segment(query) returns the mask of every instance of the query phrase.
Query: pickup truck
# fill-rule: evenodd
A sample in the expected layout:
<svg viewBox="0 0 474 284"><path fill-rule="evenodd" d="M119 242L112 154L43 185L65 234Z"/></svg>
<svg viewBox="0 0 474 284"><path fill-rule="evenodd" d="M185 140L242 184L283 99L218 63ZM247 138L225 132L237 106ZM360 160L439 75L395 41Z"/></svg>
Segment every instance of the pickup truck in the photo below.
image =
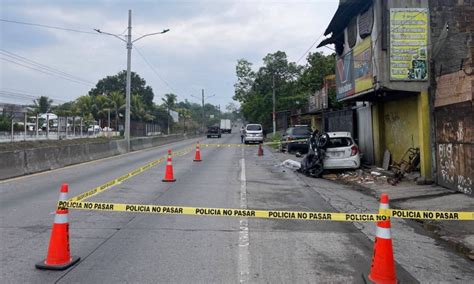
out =
<svg viewBox="0 0 474 284"><path fill-rule="evenodd" d="M219 126L209 126L207 130L207 138L215 137L220 138L221 138L221 130Z"/></svg>

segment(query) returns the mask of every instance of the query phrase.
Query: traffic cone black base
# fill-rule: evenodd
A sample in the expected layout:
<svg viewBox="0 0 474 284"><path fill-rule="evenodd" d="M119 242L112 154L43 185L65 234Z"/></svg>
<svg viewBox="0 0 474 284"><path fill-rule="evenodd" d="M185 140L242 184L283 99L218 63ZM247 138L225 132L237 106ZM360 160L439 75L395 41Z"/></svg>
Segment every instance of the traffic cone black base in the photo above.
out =
<svg viewBox="0 0 474 284"><path fill-rule="evenodd" d="M71 256L71 261L65 264L59 265L49 265L45 263L45 260L37 263L36 262L35 266L37 269L46 270L55 270L59 271L64 270L72 266L77 263L80 259L80 257L75 256Z"/></svg>
<svg viewBox="0 0 474 284"><path fill-rule="evenodd" d="M174 182L177 180L175 179L163 179L162 182Z"/></svg>

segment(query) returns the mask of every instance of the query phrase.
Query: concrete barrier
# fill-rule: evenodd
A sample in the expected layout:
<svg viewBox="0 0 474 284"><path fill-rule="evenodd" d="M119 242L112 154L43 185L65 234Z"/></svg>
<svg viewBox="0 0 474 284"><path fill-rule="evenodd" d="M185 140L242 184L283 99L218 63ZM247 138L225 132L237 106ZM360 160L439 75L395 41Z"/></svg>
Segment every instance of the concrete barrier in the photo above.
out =
<svg viewBox="0 0 474 284"><path fill-rule="evenodd" d="M0 180L6 179L28 174L55 169L70 165L86 162L126 153L126 141L122 140L112 140L106 142L48 147L0 153ZM197 137L197 135L189 135L177 134L175 135L134 138L130 140L131 151L135 151Z"/></svg>

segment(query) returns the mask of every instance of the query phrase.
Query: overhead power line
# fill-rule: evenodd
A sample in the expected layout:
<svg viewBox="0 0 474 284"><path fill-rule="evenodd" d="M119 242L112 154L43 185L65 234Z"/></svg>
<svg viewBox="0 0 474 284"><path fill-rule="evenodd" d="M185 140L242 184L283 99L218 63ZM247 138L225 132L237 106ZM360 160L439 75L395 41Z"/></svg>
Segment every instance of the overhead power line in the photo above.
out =
<svg viewBox="0 0 474 284"><path fill-rule="evenodd" d="M297 63L299 63L311 50L316 44L323 35L324 34L324 30L320 35L311 45L301 56L296 62Z"/></svg>
<svg viewBox="0 0 474 284"><path fill-rule="evenodd" d="M177 93L171 85L158 73L154 66L150 63L136 46L134 46L138 54L142 59L149 67L158 78L174 93L177 95Z"/></svg>
<svg viewBox="0 0 474 284"><path fill-rule="evenodd" d="M29 59L15 54L2 49L0 49L0 54L5 57L0 58L2 60L39 72L76 83L88 86L94 86L94 83L85 79L75 76L60 70L56 68L51 67Z"/></svg>
<svg viewBox="0 0 474 284"><path fill-rule="evenodd" d="M42 93L34 93L27 91L9 88L4 88L0 89L0 96L18 98L33 100L38 98L42 96L48 96L46 97L53 99L55 102L59 102L63 103L68 102L68 100L62 99L57 98L57 97Z"/></svg>
<svg viewBox="0 0 474 284"><path fill-rule="evenodd" d="M81 30L77 29L63 27L47 25L43 24L33 23L19 21L3 19L0 19L0 21L14 24L18 24L32 26L43 28L60 30L64 31L80 33L88 34L92 34L97 35L97 33L90 31Z"/></svg>
<svg viewBox="0 0 474 284"><path fill-rule="evenodd" d="M32 65L41 69L47 70L49 72L55 73L61 76L65 76L75 80L94 85L94 83L85 79L82 78L68 73L56 68L43 64L25 57L6 50L1 48L0 49L0 53L16 60Z"/></svg>

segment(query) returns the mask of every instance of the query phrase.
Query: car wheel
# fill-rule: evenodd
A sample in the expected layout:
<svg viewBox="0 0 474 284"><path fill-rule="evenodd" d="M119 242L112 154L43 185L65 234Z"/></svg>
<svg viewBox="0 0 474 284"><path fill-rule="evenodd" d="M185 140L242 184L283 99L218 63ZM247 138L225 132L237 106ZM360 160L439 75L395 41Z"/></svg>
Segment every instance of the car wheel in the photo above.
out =
<svg viewBox="0 0 474 284"><path fill-rule="evenodd" d="M208 138L210 138L209 134L207 137Z"/></svg>

